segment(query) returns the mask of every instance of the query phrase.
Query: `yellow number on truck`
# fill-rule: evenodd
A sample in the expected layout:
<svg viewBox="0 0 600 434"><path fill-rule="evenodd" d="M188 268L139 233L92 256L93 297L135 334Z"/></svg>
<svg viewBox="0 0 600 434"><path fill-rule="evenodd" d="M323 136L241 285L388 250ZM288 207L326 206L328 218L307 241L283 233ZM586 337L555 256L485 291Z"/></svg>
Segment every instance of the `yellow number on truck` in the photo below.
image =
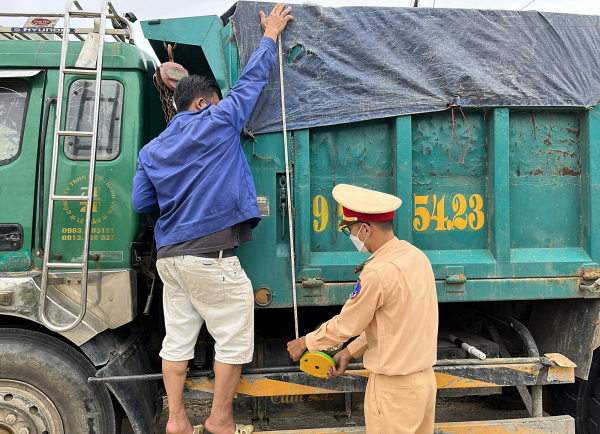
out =
<svg viewBox="0 0 600 434"><path fill-rule="evenodd" d="M429 227L430 219L430 214L427 208L422 205L427 205L429 201L429 195L422 196L414 195L414 207L415 205L414 213L415 217L413 221L413 226L415 230L420 231L425 231Z"/></svg>
<svg viewBox="0 0 600 434"><path fill-rule="evenodd" d="M482 210L483 206L483 200L482 196L478 194L474 194L469 197L468 204L470 209L467 213L467 200L465 196L461 194L455 194L451 202L453 215L452 220L445 216L445 195L438 199L437 194L431 195L414 195L414 213L413 226L414 230L421 232L429 228L431 221L436 221L435 231L460 230L465 230L468 226L473 230L480 230L483 226L485 222L485 216Z"/></svg>
<svg viewBox="0 0 600 434"><path fill-rule="evenodd" d="M319 195L314 198L313 203L313 215L315 218L313 221L313 230L318 233L324 231L328 224L329 212L328 205L325 197Z"/></svg>

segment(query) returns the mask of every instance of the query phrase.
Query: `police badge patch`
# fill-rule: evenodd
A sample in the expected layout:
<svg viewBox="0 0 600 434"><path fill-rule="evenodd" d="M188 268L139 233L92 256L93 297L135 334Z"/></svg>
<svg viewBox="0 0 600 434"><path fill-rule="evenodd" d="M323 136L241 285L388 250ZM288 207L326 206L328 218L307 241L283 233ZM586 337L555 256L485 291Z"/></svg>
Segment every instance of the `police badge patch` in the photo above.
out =
<svg viewBox="0 0 600 434"><path fill-rule="evenodd" d="M351 300L356 298L359 294L361 290L361 283L360 279L358 279L357 284L352 293L350 298Z"/></svg>

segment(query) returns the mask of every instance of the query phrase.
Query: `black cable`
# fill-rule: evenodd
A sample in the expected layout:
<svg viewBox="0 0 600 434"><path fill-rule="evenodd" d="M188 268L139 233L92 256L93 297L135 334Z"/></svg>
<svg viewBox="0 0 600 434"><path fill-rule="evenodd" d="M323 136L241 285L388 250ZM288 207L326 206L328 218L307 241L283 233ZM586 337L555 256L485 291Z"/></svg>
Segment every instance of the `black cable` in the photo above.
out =
<svg viewBox="0 0 600 434"><path fill-rule="evenodd" d="M46 138L49 121L49 114L51 106L57 102L56 96L48 99L45 109L43 126L38 150L39 166L39 178L38 201L38 247L37 254L39 257L43 256L44 247L43 242L43 227L44 199L45 177L45 156Z"/></svg>

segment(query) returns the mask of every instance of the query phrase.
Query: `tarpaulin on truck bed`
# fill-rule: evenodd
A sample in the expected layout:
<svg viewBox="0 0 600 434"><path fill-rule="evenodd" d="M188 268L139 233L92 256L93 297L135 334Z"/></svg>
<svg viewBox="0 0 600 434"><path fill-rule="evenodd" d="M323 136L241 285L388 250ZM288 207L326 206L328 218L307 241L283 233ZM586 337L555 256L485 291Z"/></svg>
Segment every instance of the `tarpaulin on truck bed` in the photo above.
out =
<svg viewBox="0 0 600 434"><path fill-rule="evenodd" d="M284 78L288 129L298 129L446 109L449 104L486 107L537 106L588 107L596 104L600 97L600 17L527 11L364 7L325 8L307 4L294 6L292 12L294 18L283 32ZM231 18L243 68L264 32L260 28L259 11L270 12L275 3L240 1ZM277 63L248 123L248 128L255 133L282 131L281 116L279 68Z"/></svg>

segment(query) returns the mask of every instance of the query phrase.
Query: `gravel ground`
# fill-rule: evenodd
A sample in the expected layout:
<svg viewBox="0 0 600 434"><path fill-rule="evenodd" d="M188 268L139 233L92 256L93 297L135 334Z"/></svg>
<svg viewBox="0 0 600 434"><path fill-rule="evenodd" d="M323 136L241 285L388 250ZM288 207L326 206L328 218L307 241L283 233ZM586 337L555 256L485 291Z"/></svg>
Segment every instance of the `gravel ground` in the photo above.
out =
<svg viewBox="0 0 600 434"><path fill-rule="evenodd" d="M475 420L509 419L529 417L526 410L507 410L499 409L491 405L482 397L463 397L461 398L438 398L436 405L436 422L453 422ZM311 417L276 419L271 419L268 425L264 423L255 423L256 431L285 430L319 428L332 428L341 426L339 421L331 416L324 416L316 415ZM188 404L188 413L193 424L199 424L203 423L209 410L205 402L193 402ZM162 416L159 429L160 434L164 433L168 414L165 410ZM364 416L358 414L353 416L355 423L359 426L364 426ZM134 434L128 422L124 420L122 434ZM239 423L250 423L250 420L238 420Z"/></svg>

